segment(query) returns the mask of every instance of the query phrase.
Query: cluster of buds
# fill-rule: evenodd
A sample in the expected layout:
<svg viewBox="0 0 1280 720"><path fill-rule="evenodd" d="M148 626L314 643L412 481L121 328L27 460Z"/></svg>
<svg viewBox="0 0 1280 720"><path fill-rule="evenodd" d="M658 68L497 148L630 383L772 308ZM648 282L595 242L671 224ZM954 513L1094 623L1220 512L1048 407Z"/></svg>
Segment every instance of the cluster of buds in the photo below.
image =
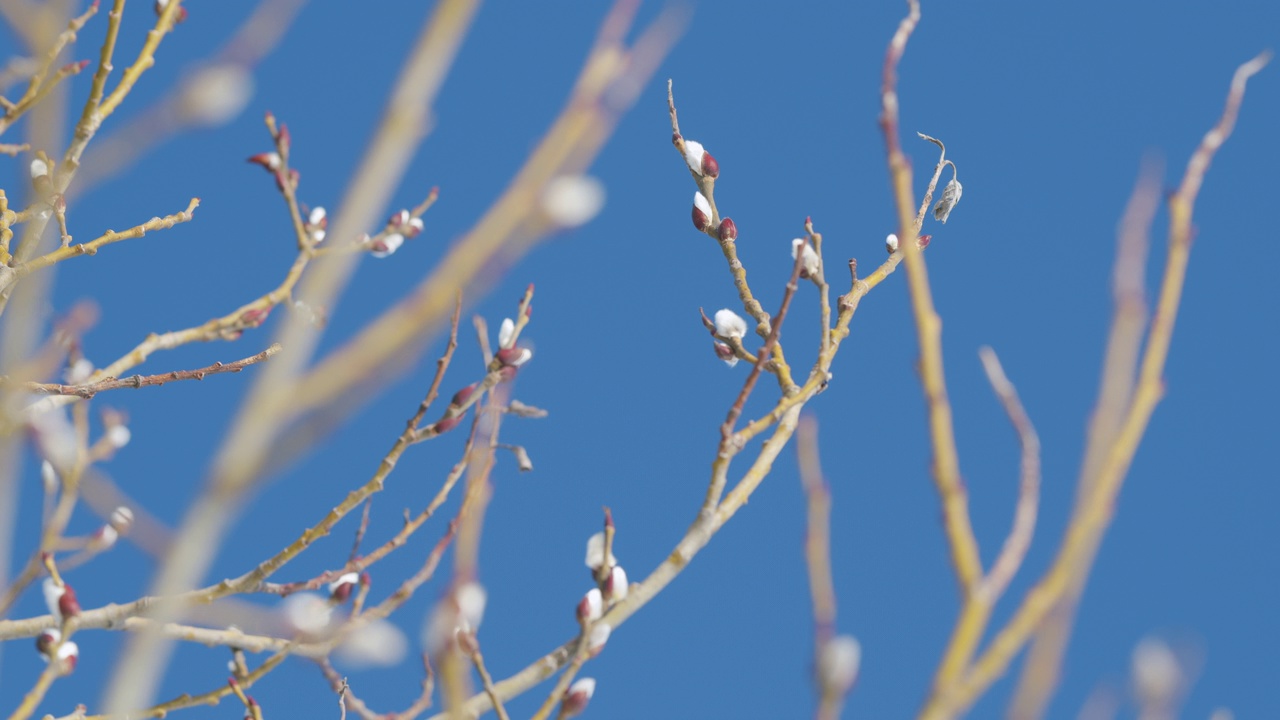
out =
<svg viewBox="0 0 1280 720"><path fill-rule="evenodd" d="M328 222L327 213L323 206L318 206L309 211L305 225L305 229L308 236L313 244L318 244L325 239Z"/></svg>
<svg viewBox="0 0 1280 720"><path fill-rule="evenodd" d="M445 649L460 647L460 639L473 635L480 626L488 596L482 586L475 582L468 582L459 586L440 600L429 616L423 633L423 643L430 654L437 656Z"/></svg>
<svg viewBox="0 0 1280 720"><path fill-rule="evenodd" d="M716 312L714 318L714 328L712 332L714 339L714 349L717 357L723 361L730 367L736 366L738 359L734 346L740 345L747 332L747 325L745 320L730 309L725 308Z"/></svg>
<svg viewBox="0 0 1280 720"><path fill-rule="evenodd" d="M607 623L599 622L609 606L625 599L630 588L625 570L620 566L611 551L605 556L606 535L604 531L589 537L585 562L598 584L586 593L577 605L576 612L577 619L587 636L587 648L592 657L600 653L611 635L612 627ZM612 527L612 515L606 515L606 522Z"/></svg>
<svg viewBox="0 0 1280 720"><path fill-rule="evenodd" d="M502 348L494 356L500 367L500 376L503 381L508 381L514 378L519 368L530 360L533 354L530 348L513 345L512 347Z"/></svg>
<svg viewBox="0 0 1280 720"><path fill-rule="evenodd" d="M78 660L78 645L73 641L63 639L62 632L56 628L51 628L43 631L37 636L35 646L45 663L54 662L58 664L59 674L64 675L70 674L76 667Z"/></svg>
<svg viewBox="0 0 1280 720"><path fill-rule="evenodd" d="M414 217L408 209L403 209L390 216L383 230L371 238L366 237L362 241L368 248L371 254L377 258L385 258L395 253L403 244L406 238L412 238L420 234L423 228L423 222L420 217Z"/></svg>
<svg viewBox="0 0 1280 720"><path fill-rule="evenodd" d="M890 255L899 252L900 242L898 237L894 232L887 235L885 243L886 250ZM926 248L930 244L932 237L929 233L917 236L916 244L917 248L922 249Z"/></svg>
<svg viewBox="0 0 1280 720"><path fill-rule="evenodd" d="M819 275L821 267L821 259L811 244L802 238L794 238L792 242L791 258L795 260L800 257L801 266L800 277L816 279Z"/></svg>
<svg viewBox="0 0 1280 720"><path fill-rule="evenodd" d="M735 242L738 236L735 222L730 218L723 218L718 225L712 226L715 214L710 202L702 192L698 191L695 194L691 217L695 228L701 232L707 232L713 228L717 237L723 242Z"/></svg>
<svg viewBox="0 0 1280 720"><path fill-rule="evenodd" d="M594 692L596 685L596 680L592 678L580 678L570 685L562 699L559 717L564 718L572 718L582 713L586 708Z"/></svg>

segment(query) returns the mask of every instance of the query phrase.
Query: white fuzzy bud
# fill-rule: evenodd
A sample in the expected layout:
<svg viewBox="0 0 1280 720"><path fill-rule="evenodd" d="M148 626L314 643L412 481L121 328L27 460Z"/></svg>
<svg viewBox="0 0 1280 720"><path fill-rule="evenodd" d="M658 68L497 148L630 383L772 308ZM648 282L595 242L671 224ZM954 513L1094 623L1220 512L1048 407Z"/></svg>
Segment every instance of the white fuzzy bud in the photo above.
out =
<svg viewBox="0 0 1280 720"><path fill-rule="evenodd" d="M85 357L80 357L73 362L66 370L64 376L67 383L73 385L77 385L83 383L90 377L94 370L94 364Z"/></svg>
<svg viewBox="0 0 1280 720"><path fill-rule="evenodd" d="M703 158L706 152L702 144L696 141L685 140L684 145L685 148L684 153L685 160L691 171L700 176L704 175L702 166Z"/></svg>
<svg viewBox="0 0 1280 720"><path fill-rule="evenodd" d="M340 576L332 582L328 584L327 589L331 597L344 585L355 585L359 583L360 577L358 573L354 572L349 572Z"/></svg>
<svg viewBox="0 0 1280 720"><path fill-rule="evenodd" d="M474 582L469 582L458 588L455 594L456 603L458 607L460 620L471 630L478 629L482 621L487 601L487 594L482 586Z"/></svg>
<svg viewBox="0 0 1280 720"><path fill-rule="evenodd" d="M935 219L945 224L950 213L961 198L962 192L962 186L954 177L945 187L941 198L935 206L933 212Z"/></svg>
<svg viewBox="0 0 1280 720"><path fill-rule="evenodd" d="M1163 705L1169 702L1178 691L1183 681L1183 673L1179 662L1172 649L1163 641L1157 638L1149 637L1140 641L1134 650L1132 658L1132 675L1135 691L1146 704Z"/></svg>
<svg viewBox="0 0 1280 720"><path fill-rule="evenodd" d="M595 625L591 631L588 640L588 650L593 656L601 651L606 644L611 634L612 629L610 625L602 622Z"/></svg>
<svg viewBox="0 0 1280 720"><path fill-rule="evenodd" d="M109 444L116 449L120 449L126 446L131 440L131 432L127 426L122 424L117 424L110 427L106 433L106 437Z"/></svg>
<svg viewBox="0 0 1280 720"><path fill-rule="evenodd" d="M795 238L792 242L792 249L791 256L794 261L799 253L803 253L802 266L802 275L808 277L816 277L819 271L820 263L820 259L811 245L801 238Z"/></svg>
<svg viewBox="0 0 1280 720"><path fill-rule="evenodd" d="M377 258L384 258L389 256L398 250L404 242L404 237L399 233L389 233L380 240L374 243L374 247L370 254Z"/></svg>
<svg viewBox="0 0 1280 720"><path fill-rule="evenodd" d="M284 598L281 609L286 622L294 629L301 633L311 635L320 633L328 628L332 619L332 606L321 596L311 593L297 593Z"/></svg>
<svg viewBox="0 0 1280 720"><path fill-rule="evenodd" d="M605 187L601 181L591 176L579 175L577 176L560 176L548 183L541 199L542 210L552 222L561 227L569 228L581 226L595 217L603 208L606 198Z"/></svg>
<svg viewBox="0 0 1280 720"><path fill-rule="evenodd" d="M229 63L204 68L188 79L183 88L179 103L180 112L191 122L209 126L221 125L237 117L246 107L254 92L254 81L251 73L242 65Z"/></svg>
<svg viewBox="0 0 1280 720"><path fill-rule="evenodd" d="M604 605L602 593L598 588L591 588L583 597L577 607L577 617L580 623L588 623L596 621L603 615Z"/></svg>
<svg viewBox="0 0 1280 720"><path fill-rule="evenodd" d="M817 670L819 684L824 694L844 695L852 687L856 680L860 670L861 652L860 644L854 637L847 635L840 635L826 642L820 651Z"/></svg>
<svg viewBox="0 0 1280 720"><path fill-rule="evenodd" d="M41 466L41 473L43 489L46 494L51 494L56 491L60 483L59 475L53 465L48 460L44 460Z"/></svg>
<svg viewBox="0 0 1280 720"><path fill-rule="evenodd" d="M96 542L100 549L104 550L113 546L118 539L119 533L112 525L108 524L101 527L95 534Z"/></svg>
<svg viewBox="0 0 1280 720"><path fill-rule="evenodd" d="M609 576L605 581L603 590L607 600L611 602L617 602L626 598L629 589L627 576L625 570L619 565L615 565L612 569Z"/></svg>
<svg viewBox="0 0 1280 720"><path fill-rule="evenodd" d="M889 254L892 254L898 251L899 245L899 240L896 234L891 233L886 236L885 247Z"/></svg>
<svg viewBox="0 0 1280 720"><path fill-rule="evenodd" d="M46 578L42 583L42 594L50 614L61 620L62 614L59 608L59 602L66 591L65 585L61 585L57 583L51 578Z"/></svg>
<svg viewBox="0 0 1280 720"><path fill-rule="evenodd" d="M714 323L717 336L727 339L733 338L740 339L744 338L747 331L747 326L745 320L728 308L715 312Z"/></svg>
<svg viewBox="0 0 1280 720"><path fill-rule="evenodd" d="M391 667L401 662L408 653L409 643L404 634L392 623L385 620L375 620L346 635L335 650L336 658L345 665L356 668Z"/></svg>
<svg viewBox="0 0 1280 720"><path fill-rule="evenodd" d="M49 167L46 161L40 158L35 158L31 160L29 167L30 175L33 180L49 175Z"/></svg>
<svg viewBox="0 0 1280 720"><path fill-rule="evenodd" d="M110 525L122 533L127 531L131 526L134 520L133 512L126 506L119 506L112 511L109 520Z"/></svg>
<svg viewBox="0 0 1280 720"><path fill-rule="evenodd" d="M594 693L596 685L596 680L592 678L580 678L569 687L562 702L561 716L565 718L575 717L585 709Z"/></svg>
<svg viewBox="0 0 1280 720"><path fill-rule="evenodd" d="M500 326L498 337L500 348L509 348L513 346L515 326L514 321L510 318L504 318Z"/></svg>
<svg viewBox="0 0 1280 720"><path fill-rule="evenodd" d="M327 215L326 209L319 205L311 210L308 216L308 222L310 225L317 226L326 221Z"/></svg>
<svg viewBox="0 0 1280 720"><path fill-rule="evenodd" d="M604 552L605 536L603 531L591 536L588 541L585 562L586 566L594 571L598 569L605 564ZM615 556L610 552L608 559L608 563L609 567L613 567L617 562Z"/></svg>

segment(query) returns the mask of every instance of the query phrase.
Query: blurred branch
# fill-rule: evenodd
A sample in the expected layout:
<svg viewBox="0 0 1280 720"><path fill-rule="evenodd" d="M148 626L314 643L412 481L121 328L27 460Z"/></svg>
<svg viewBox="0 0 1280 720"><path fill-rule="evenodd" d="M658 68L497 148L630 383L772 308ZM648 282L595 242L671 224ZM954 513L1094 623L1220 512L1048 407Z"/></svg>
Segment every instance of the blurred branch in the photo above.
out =
<svg viewBox="0 0 1280 720"><path fill-rule="evenodd" d="M1076 513L1091 495L1099 469L1131 399L1148 314L1145 287L1150 231L1161 197L1161 172L1150 162L1143 167L1120 224L1113 278L1114 312L1106 348L1098 397L1088 430L1088 438L1077 486ZM1059 678L1073 617L1088 575L1081 574L1074 580L1057 607L1036 634L1023 667L1011 704L1010 716L1017 718L1032 718L1042 716ZM1084 564L1091 565L1098 548L1097 544L1085 554Z"/></svg>
<svg viewBox="0 0 1280 720"><path fill-rule="evenodd" d="M1191 158L1178 190L1170 199L1170 223L1167 258L1155 312L1132 400L1101 464L1092 492L1072 519L1055 561L988 647L953 685L937 685L920 716L924 718L946 718L966 709L1000 676L1068 590L1073 579L1089 571L1090 552L1100 541L1114 515L1116 497L1153 412L1164 392L1163 374L1187 270L1192 234L1192 210L1205 173L1216 151L1232 132L1248 80L1268 63L1270 54L1265 52L1236 69L1221 119L1206 135Z"/></svg>

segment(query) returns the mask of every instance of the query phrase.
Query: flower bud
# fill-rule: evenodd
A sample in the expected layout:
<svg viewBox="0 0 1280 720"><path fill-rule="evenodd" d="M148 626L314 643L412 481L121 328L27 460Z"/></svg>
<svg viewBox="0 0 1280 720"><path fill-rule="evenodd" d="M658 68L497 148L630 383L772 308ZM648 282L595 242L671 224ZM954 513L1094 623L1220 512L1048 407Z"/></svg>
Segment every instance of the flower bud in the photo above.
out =
<svg viewBox="0 0 1280 720"><path fill-rule="evenodd" d="M324 207L320 206L314 208L309 212L308 219L308 224L317 227L327 227L327 213Z"/></svg>
<svg viewBox="0 0 1280 720"><path fill-rule="evenodd" d="M701 192L695 192L692 214L693 223L696 229L700 231L704 231L709 227L713 213L708 200Z"/></svg>
<svg viewBox="0 0 1280 720"><path fill-rule="evenodd" d="M576 615L579 623L584 624L590 623L595 621L602 617L604 606L602 592L597 588L592 588L583 597L577 606Z"/></svg>
<svg viewBox="0 0 1280 720"><path fill-rule="evenodd" d="M456 392L451 400L451 405L459 407L465 404L472 394L478 387L478 383L472 383Z"/></svg>
<svg viewBox="0 0 1280 720"><path fill-rule="evenodd" d="M918 248L923 249L927 247L930 243L932 236L928 234L918 236L916 244Z"/></svg>
<svg viewBox="0 0 1280 720"><path fill-rule="evenodd" d="M1132 657L1132 676L1135 691L1145 706L1165 706L1178 691L1183 682L1183 672L1173 650L1161 639L1149 637L1141 640L1135 648Z"/></svg>
<svg viewBox="0 0 1280 720"><path fill-rule="evenodd" d="M81 609L74 591L70 585L64 582L60 583L51 578L46 578L42 584L42 590L47 607L52 615L62 621L68 618L74 617L80 613Z"/></svg>
<svg viewBox="0 0 1280 720"><path fill-rule="evenodd" d="M585 710L595 690L596 682L594 678L581 678L574 682L567 690L563 699L560 714L562 718L573 718Z"/></svg>
<svg viewBox="0 0 1280 720"><path fill-rule="evenodd" d="M686 163L691 171L700 176L704 174L703 167L703 158L707 154L702 144L696 141L685 140L684 145L684 155Z"/></svg>
<svg viewBox="0 0 1280 720"><path fill-rule="evenodd" d="M119 506L114 509L109 517L109 524L119 532L123 534L128 532L134 520L133 512L126 506Z"/></svg>
<svg viewBox="0 0 1280 720"><path fill-rule="evenodd" d="M719 227L718 234L720 241L725 242L732 242L736 240L738 235L736 225L732 219L725 217L722 221Z"/></svg>
<svg viewBox="0 0 1280 720"><path fill-rule="evenodd" d="M802 262L801 277L808 278L812 278L817 276L820 268L820 259L813 247L806 242L803 238L795 238L793 241L792 258L796 260L797 254L803 254Z"/></svg>
<svg viewBox="0 0 1280 720"><path fill-rule="evenodd" d="M714 349L717 357L723 361L731 368L735 366L739 360L730 346L724 343L716 341L714 345Z"/></svg>
<svg viewBox="0 0 1280 720"><path fill-rule="evenodd" d="M276 171L280 169L282 164L282 158L277 152L266 152L251 156L246 160L251 163L258 164L268 171Z"/></svg>
<svg viewBox="0 0 1280 720"><path fill-rule="evenodd" d="M514 321L510 318L504 318L501 324L498 336L499 343L499 347L505 349L511 347L513 343L515 326Z"/></svg>
<svg viewBox="0 0 1280 720"><path fill-rule="evenodd" d="M745 337L747 326L744 319L729 309L725 308L716 312L714 322L717 336L726 339L741 339Z"/></svg>
<svg viewBox="0 0 1280 720"><path fill-rule="evenodd" d="M503 366L515 368L519 367L528 361L532 356L532 352L529 348L512 347L505 348L496 353L495 356Z"/></svg>
<svg viewBox="0 0 1280 720"><path fill-rule="evenodd" d="M625 570L619 565L615 565L606 579L603 585L603 595L606 600L610 602L617 602L623 600L627 596L629 588L627 576Z"/></svg>
<svg viewBox="0 0 1280 720"><path fill-rule="evenodd" d="M73 672L78 662L78 645L73 641L68 640L63 642L57 651L57 660L60 666L60 674L65 676Z"/></svg>
<svg viewBox="0 0 1280 720"><path fill-rule="evenodd" d="M328 590L332 601L339 604L346 602L349 598L352 592L360 580L360 574L353 572L349 572L342 575L328 585Z"/></svg>
<svg viewBox="0 0 1280 720"><path fill-rule="evenodd" d="M841 635L827 641L820 650L817 669L819 685L824 695L844 695L855 683L860 670L861 650L860 644L853 636Z"/></svg>
<svg viewBox="0 0 1280 720"><path fill-rule="evenodd" d="M886 236L885 246L888 253L892 254L897 252L899 248L899 241L898 237L895 233L891 233Z"/></svg>
<svg viewBox="0 0 1280 720"><path fill-rule="evenodd" d="M599 532L592 535L588 540L585 563L587 567L591 569L593 573L605 564L604 550L605 538L604 532ZM612 568L616 563L616 559L611 551L608 558L608 565Z"/></svg>
<svg viewBox="0 0 1280 720"><path fill-rule="evenodd" d="M719 174L719 170L718 163L712 155L708 152L704 152L701 161L702 173L706 176L713 179L717 178Z"/></svg>
<svg viewBox="0 0 1280 720"><path fill-rule="evenodd" d="M46 662L54 646L60 641L62 636L60 630L56 628L50 628L42 631L36 638L35 644L37 649L40 654L45 656Z"/></svg>
<svg viewBox="0 0 1280 720"><path fill-rule="evenodd" d="M34 180L48 176L49 172L48 162L38 157L31 160L29 167L30 177Z"/></svg>
<svg viewBox="0 0 1280 720"><path fill-rule="evenodd" d="M377 258L384 258L396 252L403 243L404 237L399 233L389 233L379 240L373 242L370 246L372 255Z"/></svg>
<svg viewBox="0 0 1280 720"><path fill-rule="evenodd" d="M604 648L611 634L612 627L607 623L600 622L596 624L592 629L588 638L588 651L591 657L598 655Z"/></svg>
<svg viewBox="0 0 1280 720"><path fill-rule="evenodd" d="M109 524L101 527L94 533L90 542L100 550L108 549L114 545L118 539L119 533L114 527Z"/></svg>
<svg viewBox="0 0 1280 720"><path fill-rule="evenodd" d="M606 190L604 184L597 178L585 175L567 176L559 176L548 183L541 199L541 209L553 223L564 228L572 228L580 226L590 221L600 212L606 201Z"/></svg>
<svg viewBox="0 0 1280 720"><path fill-rule="evenodd" d="M396 229L400 229L409 221L410 215L409 211L407 209L403 209L390 216L387 222L387 225Z"/></svg>

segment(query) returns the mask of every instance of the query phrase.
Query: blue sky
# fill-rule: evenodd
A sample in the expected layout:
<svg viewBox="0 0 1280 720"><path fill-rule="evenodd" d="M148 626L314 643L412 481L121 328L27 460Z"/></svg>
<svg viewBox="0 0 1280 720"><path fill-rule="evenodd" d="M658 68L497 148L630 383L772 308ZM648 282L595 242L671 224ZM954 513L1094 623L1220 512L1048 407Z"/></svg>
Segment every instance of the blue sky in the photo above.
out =
<svg viewBox="0 0 1280 720"><path fill-rule="evenodd" d="M710 0L693 5L692 23L591 169L609 191L600 217L535 249L468 309L498 324L530 281L538 285L530 337L538 353L517 379L515 397L551 411L546 420L508 422L503 439L527 447L537 468L524 476L503 456L485 526L480 575L490 599L480 638L492 673L504 678L574 634L573 606L589 585L581 553L606 504L617 518L617 556L638 581L669 554L701 502L722 419L747 372L715 360L696 311L735 307L736 295L718 249L688 223L692 182L669 142L664 80L673 78L684 134L705 144L722 165L716 200L740 228L739 251L766 308L776 308L805 216L824 234L828 257L878 261L893 218L877 117L882 53L906 6L897 2L772 4ZM1070 508L1110 312L1109 280L1116 226L1144 156L1164 160L1164 185L1174 187L1192 150L1219 114L1233 68L1280 39L1280 5L1253 2L928 3L901 67L902 129L918 177L932 169L934 153L913 131L943 138L965 184L964 198L928 251L974 524L989 564L1008 529L1015 496L1018 446L981 373L976 348L993 345L1037 426L1044 448L1043 506L1031 552L995 620L999 624L1053 558ZM1253 79L1235 134L1216 158L1199 201L1191 272L1166 374L1168 392L1138 453L1088 588L1052 717L1073 717L1093 688L1110 684L1126 700L1129 655L1144 635L1161 635L1200 666L1185 715L1199 718L1224 705L1241 717L1279 716L1280 631L1274 458L1277 246L1269 226L1279 152L1280 83L1274 66ZM288 222L270 180L243 158L269 148L260 117L268 108L290 124L306 202L335 207L425 12L418 2L386 0L373 9L313 2L258 70L255 96L234 122L174 138L71 209L80 228L122 228L203 198L195 222L61 265L52 302L56 311L94 297L103 316L84 341L90 358L107 363L151 332L184 327L226 312L274 285L294 255ZM897 273L862 302L829 390L811 403L834 499L833 546L840 629L862 640L864 668L846 717L903 718L918 709L958 608L933 488L906 279ZM753 499L678 579L623 627L585 673L599 680L589 717L793 717L811 714L811 615L802 558L804 502L789 448ZM387 210L415 204L432 185L442 188L423 235L387 260L364 259L321 347L332 348L414 285L499 193L561 107L605 7L560 1L484 4L440 98L435 125ZM236 575L283 545L371 474L429 384L440 342L324 444L272 481L243 516L207 579ZM102 469L170 524L182 517L254 371L99 398L130 413L133 443ZM251 3L197 4L115 123L144 107L239 25ZM370 541L395 533L402 509L425 503L463 443L458 434L410 449L374 506ZM336 702L312 665L294 661L253 690L270 717L336 716ZM69 576L86 606L130 600L146 588L152 561L125 545ZM43 709L60 715L98 698L120 635L84 632L80 669L57 685ZM420 671L412 658L392 669L350 672L352 689L383 712L406 706L416 694ZM226 653L198 646L181 649L160 695L204 691L223 681ZM271 324L235 344L195 345L155 356L142 372L194 367L253 354L269 344ZM793 365L812 361L817 310L812 288L802 286L784 339ZM345 561L355 523L346 523L280 576L300 580ZM0 697L16 698L40 670L24 641L4 647ZM417 567L441 529L426 534L374 570L374 597ZM27 463L17 550L30 549L39 515L35 465ZM413 642L442 585L426 586L396 618ZM472 334L465 331L446 394L483 372ZM122 48L137 47L150 12L139 2L120 39ZM1000 717L1012 684L1003 681L971 716ZM551 686L545 684L509 706L515 716L529 716ZM101 23L86 30L76 57L93 57ZM1155 227L1150 283L1162 261L1163 216ZM766 409L775 389L763 382L746 415ZM226 705L183 713L186 718L231 717ZM84 511L71 527L86 532L99 522ZM12 616L42 612L35 593ZM660 10L646 2L641 25Z"/></svg>

